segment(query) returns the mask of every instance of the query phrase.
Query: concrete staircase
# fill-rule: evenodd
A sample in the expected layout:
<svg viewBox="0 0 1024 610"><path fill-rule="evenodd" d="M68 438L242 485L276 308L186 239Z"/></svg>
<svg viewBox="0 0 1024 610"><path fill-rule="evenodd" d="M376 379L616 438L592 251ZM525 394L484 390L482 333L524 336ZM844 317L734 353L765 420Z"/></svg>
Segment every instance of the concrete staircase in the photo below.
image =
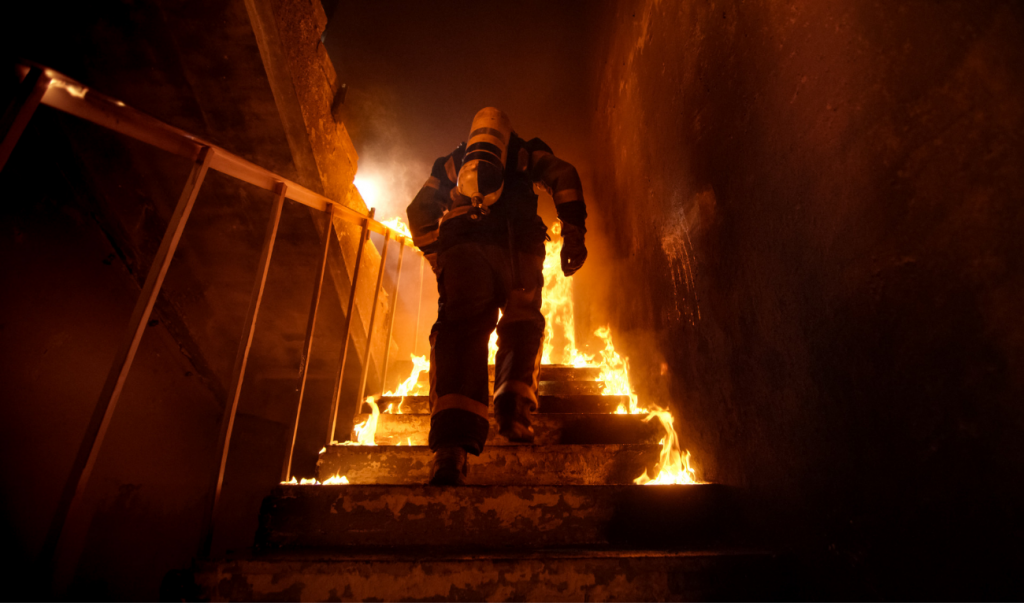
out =
<svg viewBox="0 0 1024 610"><path fill-rule="evenodd" d="M480 458L471 457L467 487L427 487L431 453L426 446L429 418L425 397L385 397L378 425L375 446L339 445L326 448L317 465L320 480L344 474L350 485L279 485L263 503L255 548L251 556L197 566L195 578L205 600L218 601L668 601L764 599L778 589L777 561L771 554L743 550L738 496L733 489L715 484L683 486L637 486L631 481L657 464L661 431L657 422L644 423L639 415L610 415L623 397L602 396L596 370L544 365L541 371L540 410L535 416L536 444L515 446L494 433Z"/></svg>

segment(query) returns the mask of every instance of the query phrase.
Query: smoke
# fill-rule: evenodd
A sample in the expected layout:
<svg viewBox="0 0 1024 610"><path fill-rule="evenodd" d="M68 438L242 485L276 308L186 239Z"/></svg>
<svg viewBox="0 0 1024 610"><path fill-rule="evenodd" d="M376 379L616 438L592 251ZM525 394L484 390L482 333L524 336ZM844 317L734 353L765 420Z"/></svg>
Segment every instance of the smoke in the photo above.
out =
<svg viewBox="0 0 1024 610"><path fill-rule="evenodd" d="M407 134L402 132L398 97L391 90L380 87L375 87L350 92L346 108L352 120L347 121L360 158L355 183L368 206L377 208L376 218L387 219L397 216L405 220L407 206L428 177L433 158L428 158L413 149Z"/></svg>
<svg viewBox="0 0 1024 610"><path fill-rule="evenodd" d="M406 208L428 176L430 165L419 158L407 147L399 145L392 146L378 145L369 148L365 154L361 157L355 183L368 206L377 208L376 218L387 219L397 216L406 220Z"/></svg>

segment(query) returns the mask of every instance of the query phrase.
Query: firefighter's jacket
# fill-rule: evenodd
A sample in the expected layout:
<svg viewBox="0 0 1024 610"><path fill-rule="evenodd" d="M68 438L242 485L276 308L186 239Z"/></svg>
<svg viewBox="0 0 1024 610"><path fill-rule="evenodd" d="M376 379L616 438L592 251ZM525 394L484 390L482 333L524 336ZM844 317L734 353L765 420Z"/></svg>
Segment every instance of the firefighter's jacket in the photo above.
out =
<svg viewBox="0 0 1024 610"><path fill-rule="evenodd" d="M430 176L406 210L415 245L433 262L439 252L464 241L476 241L493 244L543 256L547 228L537 213L537 196L534 190L534 183L551 193L560 221L585 229L586 209L578 173L571 164L554 156L550 148L540 139L525 141L513 133L510 139L501 196L484 215L456 190L456 186L466 149L464 141L450 155L436 159Z"/></svg>

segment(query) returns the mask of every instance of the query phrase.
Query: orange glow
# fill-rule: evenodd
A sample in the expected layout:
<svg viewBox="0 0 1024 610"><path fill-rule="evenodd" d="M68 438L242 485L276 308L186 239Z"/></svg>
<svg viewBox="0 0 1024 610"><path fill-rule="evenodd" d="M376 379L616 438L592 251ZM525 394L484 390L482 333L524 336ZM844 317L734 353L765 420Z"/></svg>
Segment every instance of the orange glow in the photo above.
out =
<svg viewBox="0 0 1024 610"><path fill-rule="evenodd" d="M541 364L572 364L576 366L588 366L590 361L576 351L574 330L572 278L562 275L560 264L560 253L563 241L560 235L561 224L557 221L552 228L553 237L551 241L545 242L545 257L543 267L544 282L542 312L546 321ZM490 334L488 346L488 363L494 365L497 351L497 334L496 330ZM560 354L553 357L556 336L564 346Z"/></svg>
<svg viewBox="0 0 1024 610"><path fill-rule="evenodd" d="M496 329L490 334L488 345L488 364L495 364L496 360L497 346L497 342L498 338ZM498 319L500 322L503 313L499 311L499 315Z"/></svg>
<svg viewBox="0 0 1024 610"><path fill-rule="evenodd" d="M336 474L332 477L322 482L322 483L314 478L305 478L298 480L294 477L289 481L282 481L281 485L345 485L350 484L346 476L340 476Z"/></svg>
<svg viewBox="0 0 1024 610"><path fill-rule="evenodd" d="M604 344L597 355L582 354L577 350L574 333L573 280L564 276L561 271L560 253L563 241L561 237L561 224L557 222L552 228L553 240L546 243L546 256L543 270L545 285L542 311L546 321L542 360L543 364L567 364L578 368L595 366L601 369L598 378L604 386L601 394L626 397L613 413L620 414L648 414L644 422L656 417L664 429L657 478L651 479L646 472L635 480L635 484L694 484L698 482L694 469L690 466L690 454L681 452L679 440L674 430L672 414L656 405L650 408L640 407L638 398L630 383L628 360L616 351L609 326L599 328L594 333ZM492 334L492 345L497 335ZM556 351L557 344L562 348Z"/></svg>
<svg viewBox="0 0 1024 610"><path fill-rule="evenodd" d="M375 434L380 413L379 408L373 396L368 396L365 400L371 407L372 411L368 419L364 422L355 426L353 430L356 435L356 441L347 441L340 443L335 441L331 444L338 445L352 445L375 446Z"/></svg>
<svg viewBox="0 0 1024 610"><path fill-rule="evenodd" d="M648 413L649 409L638 407L638 396L633 392L629 378L628 359L620 356L614 347L609 327L602 327L593 333L605 343L600 353L600 361L598 365L600 369L599 380L605 383L602 395L615 395L628 397L628 405L620 404L616 411L617 414L639 414Z"/></svg>
<svg viewBox="0 0 1024 610"><path fill-rule="evenodd" d="M571 364L575 366L587 366L590 362L576 350L575 337L573 291L573 277L565 277L561 270L560 252L563 244L561 236L561 223L556 221L552 228L553 239L545 243L546 254L543 267L544 286L542 312L546 321L542 357L542 364ZM560 353L554 354L556 337L562 345Z"/></svg>
<svg viewBox="0 0 1024 610"><path fill-rule="evenodd" d="M363 176L357 176L352 182L368 207L376 207L381 198L382 190L378 180Z"/></svg>
<svg viewBox="0 0 1024 610"><path fill-rule="evenodd" d="M688 450L683 454L673 426L673 416L666 410L653 406L653 411L642 421L647 422L656 417L665 430L665 436L661 442L662 447L658 467L658 476L652 480L645 471L641 476L634 480L635 484L648 485L696 484L700 482L697 478L695 472L690 463L690 454Z"/></svg>
<svg viewBox="0 0 1024 610"><path fill-rule="evenodd" d="M644 423L656 417L664 429L656 478L652 479L646 471L633 482L637 484L694 484L700 483L690 462L690 453L682 451L670 412L656 405L642 408L630 382L628 359L619 354L615 348L610 329L607 325L596 330L594 334L604 344L594 356L578 352L574 335L573 280L561 273L560 252L563 241L560 234L561 225L557 223L552 229L555 238L545 244L546 252L543 271L545 285L542 312L546 320L542 357L542 364L562 364L577 367L597 367L599 371L598 380L603 382L602 394L625 397L613 413L620 414L647 414ZM397 396L415 395L420 373L429 369L429 359L413 356L414 367L411 376L393 391L385 394ZM373 397L367 397L374 412L365 423L356 427L358 442L349 444L374 444L378 410ZM497 334L495 330L489 338L488 362L493 365L497 349ZM407 438L407 444L411 446L411 438Z"/></svg>
<svg viewBox="0 0 1024 610"><path fill-rule="evenodd" d="M60 88L65 90L73 97L83 99L88 91L88 87L68 82L58 79L52 79L48 86ZM118 104L122 106L124 104Z"/></svg>
<svg viewBox="0 0 1024 610"><path fill-rule="evenodd" d="M425 395L424 389L419 383L420 374L424 371L429 371L430 365L429 358L410 354L413 365L413 369L409 377L397 386L395 390L384 392L384 396L408 396Z"/></svg>
<svg viewBox="0 0 1024 610"><path fill-rule="evenodd" d="M383 413L392 414L394 406L396 414L403 414L401 409L405 396L414 396L425 395L428 388L419 382L422 371L429 371L430 365L429 358L418 356L411 354L410 356L413 364L413 368L409 377L398 385L395 390L384 392L383 396L399 396L404 398L396 405L390 403Z"/></svg>
<svg viewBox="0 0 1024 610"><path fill-rule="evenodd" d="M411 232L407 224L399 217L396 217L386 220L380 222L394 231L411 238Z"/></svg>

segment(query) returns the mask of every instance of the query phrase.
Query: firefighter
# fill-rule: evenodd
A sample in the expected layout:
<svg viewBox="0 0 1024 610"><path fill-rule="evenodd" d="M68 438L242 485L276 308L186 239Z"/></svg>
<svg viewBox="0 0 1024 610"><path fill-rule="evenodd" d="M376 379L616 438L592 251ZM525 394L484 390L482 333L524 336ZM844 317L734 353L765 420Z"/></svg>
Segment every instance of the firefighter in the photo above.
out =
<svg viewBox="0 0 1024 610"><path fill-rule="evenodd" d="M498 342L494 388L494 408L500 434L513 442L532 443L534 434L529 415L537 409L538 373L545 323L541 310L542 272L547 228L537 213L536 185L552 195L562 227L561 269L567 277L579 270L587 256L584 237L586 213L581 184L575 167L556 157L540 139L524 140L513 131L507 115L490 106L475 114L468 138L449 155L436 160L428 179L406 210L414 242L429 261L437 279L439 295L438 319L430 331L430 423L429 445L434 453L430 484L459 485L467 474L467 454L480 455L488 434L488 338L497 325Z"/></svg>

